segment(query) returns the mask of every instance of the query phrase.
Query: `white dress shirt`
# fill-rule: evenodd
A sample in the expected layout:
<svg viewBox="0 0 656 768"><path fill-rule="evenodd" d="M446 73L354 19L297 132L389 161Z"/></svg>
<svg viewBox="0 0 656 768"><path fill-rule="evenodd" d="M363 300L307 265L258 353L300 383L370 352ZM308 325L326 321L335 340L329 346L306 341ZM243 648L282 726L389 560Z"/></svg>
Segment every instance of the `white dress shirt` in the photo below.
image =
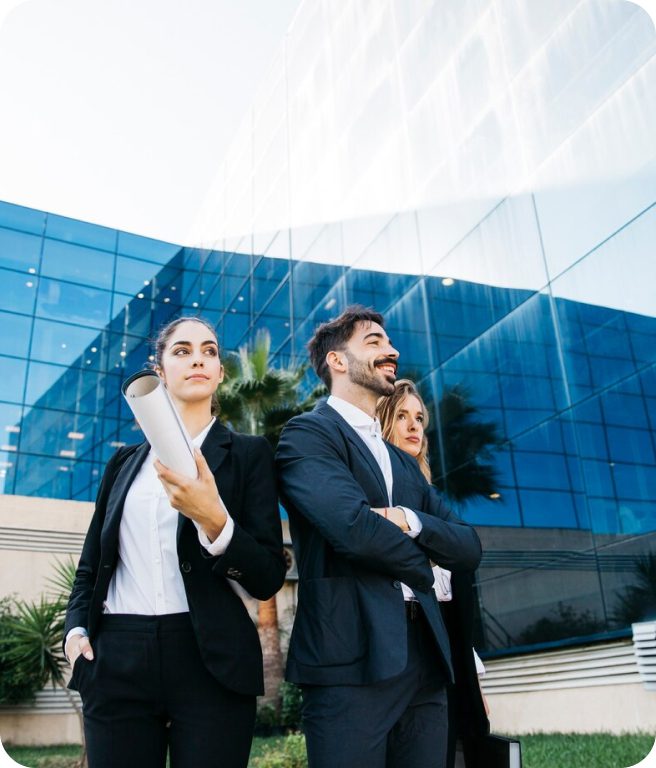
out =
<svg viewBox="0 0 656 768"><path fill-rule="evenodd" d="M151 449L130 487L125 502L119 530L118 561L109 586L104 606L104 613L157 615L188 612L189 608L179 567L177 549L177 528L179 513L170 504L165 490L154 469L155 456ZM234 533L234 522L228 513L226 525L215 541L211 542L195 520L200 544L213 556L220 555L226 551ZM193 445L199 449L216 419L212 419L206 428L192 440ZM66 640L76 633L86 635L85 628L77 627L69 631Z"/></svg>
<svg viewBox="0 0 656 768"><path fill-rule="evenodd" d="M373 455L383 475L387 492L389 505L393 506L392 498L393 480L391 462L388 449L383 439L379 420L370 416L359 408L338 397L331 395L326 403L339 413L356 432ZM406 507L401 507L404 511L409 529L405 534L415 539L422 529L422 524L415 512ZM407 585L402 583L403 596L406 601L415 599L414 593Z"/></svg>

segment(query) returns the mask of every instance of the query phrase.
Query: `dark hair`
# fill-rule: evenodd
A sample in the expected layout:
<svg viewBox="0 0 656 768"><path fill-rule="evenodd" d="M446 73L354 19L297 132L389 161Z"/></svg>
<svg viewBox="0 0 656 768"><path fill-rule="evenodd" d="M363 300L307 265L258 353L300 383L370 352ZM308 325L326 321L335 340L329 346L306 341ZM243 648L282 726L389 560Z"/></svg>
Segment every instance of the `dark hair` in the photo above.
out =
<svg viewBox="0 0 656 768"><path fill-rule="evenodd" d="M396 445L394 428L403 402L407 396L414 396L420 404L424 419L423 426L424 430L421 449L416 458L422 473L428 482L432 483L430 465L428 459L428 442L425 429L429 426L429 414L423 399L414 383L407 379L400 379L395 382L395 391L390 395L380 397L377 402L377 415L380 421L383 439Z"/></svg>
<svg viewBox="0 0 656 768"><path fill-rule="evenodd" d="M319 377L330 390L331 384L331 376L329 367L326 361L327 354L331 351L343 350L353 334L357 322L372 322L384 326L384 320L382 315L371 308L358 304L348 306L336 319L320 324L307 345L311 363L315 371Z"/></svg>
<svg viewBox="0 0 656 768"><path fill-rule="evenodd" d="M182 316L169 322L160 329L154 342L155 360L154 366L162 368L162 357L167 344L171 336L177 327L186 322L196 322L206 327L212 334L216 340L219 356L221 352L220 346L215 328L210 322L199 316ZM213 416L217 416L220 411L220 407L218 397L215 391L212 396L211 405L211 412Z"/></svg>

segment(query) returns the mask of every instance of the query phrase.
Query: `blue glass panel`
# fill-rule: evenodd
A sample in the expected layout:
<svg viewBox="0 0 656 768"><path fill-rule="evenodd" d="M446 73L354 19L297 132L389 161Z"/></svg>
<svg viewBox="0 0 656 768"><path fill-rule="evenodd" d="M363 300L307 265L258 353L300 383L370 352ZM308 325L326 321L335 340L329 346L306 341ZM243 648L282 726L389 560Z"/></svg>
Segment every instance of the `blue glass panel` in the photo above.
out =
<svg viewBox="0 0 656 768"><path fill-rule="evenodd" d="M180 246L132 234L119 231L118 236L118 244L117 249L119 254L131 256L160 264L167 264L176 256L183 257L183 250Z"/></svg>
<svg viewBox="0 0 656 768"><path fill-rule="evenodd" d="M21 450L29 453L49 455L68 459L73 458L78 459L88 453L98 437L96 433L96 417L86 416L60 410L52 410L41 408L33 408L28 416L23 420L22 429Z"/></svg>
<svg viewBox="0 0 656 768"><path fill-rule="evenodd" d="M581 456L608 460L608 450L606 446L606 436L602 425L577 422L576 427L576 431L579 443L579 447Z"/></svg>
<svg viewBox="0 0 656 768"><path fill-rule="evenodd" d="M237 313L241 315L249 315L251 304L251 289L250 282L241 282L239 278L233 278L226 281L226 294L229 298L228 307L228 312L233 314Z"/></svg>
<svg viewBox="0 0 656 768"><path fill-rule="evenodd" d="M111 252L115 251L117 236L116 230L93 224L48 213L46 228L46 237L52 238L66 242Z"/></svg>
<svg viewBox="0 0 656 768"><path fill-rule="evenodd" d="M44 212L11 204L6 202L0 202L0 226L7 227L39 235L43 234L45 225L46 215Z"/></svg>
<svg viewBox="0 0 656 768"><path fill-rule="evenodd" d="M242 344L246 342L246 337L249 327L249 320L248 316L234 313L230 313L225 316L223 326L222 343L225 350L236 350Z"/></svg>
<svg viewBox="0 0 656 768"><path fill-rule="evenodd" d="M552 491L539 491L519 490L523 518L525 526L530 526L550 528L575 528L579 526L572 494Z"/></svg>
<svg viewBox="0 0 656 768"><path fill-rule="evenodd" d="M0 279L3 293L2 300L2 308L6 310L11 310L31 314L33 313L38 280L28 275L6 270L0 268Z"/></svg>
<svg viewBox="0 0 656 768"><path fill-rule="evenodd" d="M97 360L98 354L84 356L94 341L98 341L98 333L96 329L36 319L34 327L34 336L32 344L31 355L33 359L65 365L85 365L88 359Z"/></svg>
<svg viewBox="0 0 656 768"><path fill-rule="evenodd" d="M656 500L656 466L633 465L616 462L613 466L613 474L618 496L627 499L643 500L647 502ZM605 492L596 495L611 495Z"/></svg>
<svg viewBox="0 0 656 768"><path fill-rule="evenodd" d="M73 473L72 484L72 491L71 498L78 500L90 500L94 490L92 481L93 479L91 473L94 465L90 462L85 461L83 462L76 462Z"/></svg>
<svg viewBox="0 0 656 768"><path fill-rule="evenodd" d="M224 270L224 265L228 255L226 252L213 250L206 253L203 261L202 268L203 271L207 276L209 280L215 279L216 276L222 274Z"/></svg>
<svg viewBox="0 0 656 768"><path fill-rule="evenodd" d="M96 289L42 278L40 279L36 314L40 317L91 326L95 328L103 328L109 321L111 298L111 293Z"/></svg>
<svg viewBox="0 0 656 768"><path fill-rule="evenodd" d="M586 488L589 495L596 496L606 496L610 497L615 495L611 473L611 469L608 461L582 460L581 465L583 471Z"/></svg>
<svg viewBox="0 0 656 768"><path fill-rule="evenodd" d="M21 402L25 383L25 377L27 365L27 361L9 357L0 356L0 400L17 403Z"/></svg>
<svg viewBox="0 0 656 768"><path fill-rule="evenodd" d="M562 454L565 450L565 444L564 437L571 432L571 425L567 422L560 419L553 419L548 422L518 437L513 440L513 445L515 449L525 451L541 451L558 453Z"/></svg>
<svg viewBox="0 0 656 768"><path fill-rule="evenodd" d="M630 375L635 372L636 368L634 361L626 358L625 359L595 356L590 356L590 363L593 380L593 386L598 390Z"/></svg>
<svg viewBox="0 0 656 768"><path fill-rule="evenodd" d="M56 366L43 363L31 362L29 368L29 374L25 402L30 405L38 404L45 408L49 399L56 399L50 391L54 389L62 389L63 378L67 371L67 368L60 366ZM69 401L62 407L67 408L71 408L71 403ZM40 400L45 397L45 400Z"/></svg>
<svg viewBox="0 0 656 768"><path fill-rule="evenodd" d="M459 509L463 519L470 524L484 526L516 527L522 525L516 489L512 488L506 488L500 487L501 498L497 500L491 500L479 497L467 500Z"/></svg>
<svg viewBox="0 0 656 768"><path fill-rule="evenodd" d="M24 316L0 311L0 326L2 329L0 336L0 354L4 354L14 356L26 356L28 352L29 348L31 324L31 318Z"/></svg>
<svg viewBox="0 0 656 768"><path fill-rule="evenodd" d="M18 458L16 450L20 434L16 429L20 429L22 409L20 405L0 403L0 493L14 493L13 489L15 477L16 465Z"/></svg>
<svg viewBox="0 0 656 768"><path fill-rule="evenodd" d="M116 276L114 286L114 290L134 296L138 293L144 293L147 298L151 298L152 294L152 289L151 285L153 280L158 273L158 267L151 262L118 256L116 266Z"/></svg>
<svg viewBox="0 0 656 768"><path fill-rule="evenodd" d="M73 281L87 286L111 290L113 281L114 263L114 254L48 239L44 243L41 273L45 276Z"/></svg>
<svg viewBox="0 0 656 768"><path fill-rule="evenodd" d="M27 454L21 456L17 467L15 493L21 495L56 498L71 498L72 482L72 472L74 464L70 459L58 458L38 457Z"/></svg>
<svg viewBox="0 0 656 768"><path fill-rule="evenodd" d="M388 310L385 316L385 329L393 345L399 351L399 375L417 380L430 371L430 353L426 331L425 311L422 287L418 284L410 290Z"/></svg>
<svg viewBox="0 0 656 768"><path fill-rule="evenodd" d="M343 267L335 265L322 265L304 261L302 262L293 262L292 278L293 282L294 314L297 321L305 319L320 305L325 313L335 312L337 305L345 306L346 300L344 286L345 282L340 280L344 273ZM335 295L336 290L340 293Z"/></svg>
<svg viewBox="0 0 656 768"><path fill-rule="evenodd" d="M510 407L506 407L503 412L505 417L503 421L505 434L511 439L515 436L530 428L537 422L543 421L549 418L553 415L553 411L538 408L528 409L517 409Z"/></svg>
<svg viewBox="0 0 656 768"><path fill-rule="evenodd" d="M602 534L609 534L621 532L621 528L619 516L619 507L618 503L615 499L588 497L588 504L592 528L595 533Z"/></svg>
<svg viewBox="0 0 656 768"><path fill-rule="evenodd" d="M656 462L653 437L650 431L637 429L626 429L615 427L607 427L607 433L609 442L611 459L615 461L642 464L652 464Z"/></svg>
<svg viewBox="0 0 656 768"><path fill-rule="evenodd" d="M514 458L517 480L521 488L531 487L537 488L570 490L570 484L568 468L564 456L550 453L529 453L514 451Z"/></svg>
<svg viewBox="0 0 656 768"><path fill-rule="evenodd" d="M33 275L39 270L41 246L42 241L41 237L11 230L0 228L0 266L18 270L25 272L31 270Z"/></svg>
<svg viewBox="0 0 656 768"><path fill-rule="evenodd" d="M618 512L619 522L619 531L623 534L635 534L650 533L656 531L656 507L653 502L653 496L648 500L644 501L640 501L633 499L620 499ZM649 548L645 545L645 551ZM647 541L643 544L647 545Z"/></svg>
<svg viewBox="0 0 656 768"><path fill-rule="evenodd" d="M600 398L602 409L606 423L621 426L627 426L646 427L646 415L643 397L615 392L606 392Z"/></svg>
<svg viewBox="0 0 656 768"><path fill-rule="evenodd" d="M578 458L567 457L566 459L569 472L571 487L575 492L582 493L585 491L583 474L581 462Z"/></svg>
<svg viewBox="0 0 656 768"><path fill-rule="evenodd" d="M224 265L224 273L226 276L237 277L244 277L250 274L253 262L253 258L251 255L242 253L233 253L226 254Z"/></svg>

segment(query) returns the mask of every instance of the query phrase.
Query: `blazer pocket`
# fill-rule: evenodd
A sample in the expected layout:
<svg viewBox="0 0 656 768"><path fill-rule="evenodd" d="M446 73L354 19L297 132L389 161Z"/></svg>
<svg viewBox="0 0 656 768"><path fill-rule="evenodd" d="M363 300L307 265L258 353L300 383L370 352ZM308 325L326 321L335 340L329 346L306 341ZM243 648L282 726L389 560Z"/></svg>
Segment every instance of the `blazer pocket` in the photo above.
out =
<svg viewBox="0 0 656 768"><path fill-rule="evenodd" d="M299 591L299 604L293 631L292 643L297 661L308 666L335 666L352 664L364 656L366 651L366 634L362 623L357 594L357 588L354 580L348 577L310 579L301 583Z"/></svg>

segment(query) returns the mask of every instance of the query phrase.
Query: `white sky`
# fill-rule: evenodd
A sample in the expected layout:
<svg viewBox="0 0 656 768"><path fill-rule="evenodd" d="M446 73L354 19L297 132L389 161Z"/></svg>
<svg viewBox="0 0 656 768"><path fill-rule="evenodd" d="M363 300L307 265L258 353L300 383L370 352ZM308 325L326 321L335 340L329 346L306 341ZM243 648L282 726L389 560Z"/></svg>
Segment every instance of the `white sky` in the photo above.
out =
<svg viewBox="0 0 656 768"><path fill-rule="evenodd" d="M280 47L300 0L0 0L0 199L177 243L183 243L211 182L273 56Z"/></svg>

